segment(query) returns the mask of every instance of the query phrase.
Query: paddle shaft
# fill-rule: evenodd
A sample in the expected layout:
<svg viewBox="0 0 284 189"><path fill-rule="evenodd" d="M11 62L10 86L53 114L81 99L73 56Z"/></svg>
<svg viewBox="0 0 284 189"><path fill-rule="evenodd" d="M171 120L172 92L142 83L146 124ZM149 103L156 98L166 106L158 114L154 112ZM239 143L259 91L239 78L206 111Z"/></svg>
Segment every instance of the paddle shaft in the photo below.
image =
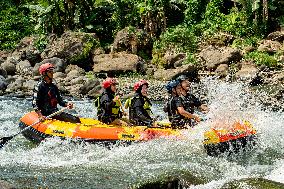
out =
<svg viewBox="0 0 284 189"><path fill-rule="evenodd" d="M8 137L4 137L0 138L0 148L1 148L9 141L19 134L28 129L47 119L51 118L56 115L62 113L65 109L66 111L67 107L65 107L60 110L53 113L46 117L42 120L37 121L34 123L28 126L22 130L17 133L13 135Z"/></svg>

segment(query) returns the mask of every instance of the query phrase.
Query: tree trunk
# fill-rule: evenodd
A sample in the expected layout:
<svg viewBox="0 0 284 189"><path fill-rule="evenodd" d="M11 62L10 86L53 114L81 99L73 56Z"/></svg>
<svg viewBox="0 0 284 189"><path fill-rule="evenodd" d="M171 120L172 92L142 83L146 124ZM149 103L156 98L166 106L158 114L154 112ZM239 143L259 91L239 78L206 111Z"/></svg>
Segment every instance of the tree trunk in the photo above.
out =
<svg viewBox="0 0 284 189"><path fill-rule="evenodd" d="M268 0L263 0L263 21L265 24L268 20Z"/></svg>

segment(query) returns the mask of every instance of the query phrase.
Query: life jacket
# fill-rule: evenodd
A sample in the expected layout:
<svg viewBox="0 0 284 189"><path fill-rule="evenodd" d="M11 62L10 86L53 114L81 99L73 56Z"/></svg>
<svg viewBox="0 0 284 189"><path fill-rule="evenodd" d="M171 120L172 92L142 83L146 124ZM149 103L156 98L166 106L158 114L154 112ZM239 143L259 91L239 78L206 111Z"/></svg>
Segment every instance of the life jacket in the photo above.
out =
<svg viewBox="0 0 284 189"><path fill-rule="evenodd" d="M94 101L94 106L98 108L97 109L98 113L97 113L99 121L100 120L104 120L111 119L111 120L107 122L110 122L114 120L114 119L122 117L120 109L120 104L117 100L115 104L115 105L111 107L111 112L104 112L106 111L102 110L101 105L101 101L102 95L107 94L105 93L97 97Z"/></svg>
<svg viewBox="0 0 284 189"><path fill-rule="evenodd" d="M145 102L143 106L143 109L145 109L149 115L153 115L152 114L151 108L152 106L147 99L143 97L144 98L144 102ZM131 97L133 98L129 98L126 100L124 108L127 109L128 109L131 104L131 101L136 97Z"/></svg>
<svg viewBox="0 0 284 189"><path fill-rule="evenodd" d="M52 92L50 89L48 92L49 99L49 103L52 108L57 108L58 101L56 97L55 92Z"/></svg>

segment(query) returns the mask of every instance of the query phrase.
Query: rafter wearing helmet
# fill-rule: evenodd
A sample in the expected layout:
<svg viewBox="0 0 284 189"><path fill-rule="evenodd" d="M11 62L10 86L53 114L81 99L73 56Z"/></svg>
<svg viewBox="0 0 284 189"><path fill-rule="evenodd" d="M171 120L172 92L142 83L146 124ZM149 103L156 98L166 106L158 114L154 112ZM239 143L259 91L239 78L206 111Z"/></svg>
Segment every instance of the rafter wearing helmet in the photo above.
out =
<svg viewBox="0 0 284 189"><path fill-rule="evenodd" d="M132 122L137 125L153 126L154 122L153 118L151 117L152 113L151 108L152 104L147 96L148 94L148 87L149 85L147 81L142 79L134 84L134 89L135 93L134 97L130 99L129 106L129 117Z"/></svg>
<svg viewBox="0 0 284 189"><path fill-rule="evenodd" d="M98 119L104 123L109 124L120 125L124 125L124 126L128 125L127 123L119 119L121 119L123 115L123 114L121 110L121 105L118 94L116 96L118 81L114 78L107 78L102 82L102 86L104 89L103 93L96 99L95 104L97 104L98 114L97 112Z"/></svg>
<svg viewBox="0 0 284 189"><path fill-rule="evenodd" d="M34 109L38 115L40 120L42 120L47 116L59 110L57 106L58 104L63 107L67 107L70 109L74 108L73 107L73 103L64 101L57 86L51 81L53 81L53 77L54 65L50 63L44 63L46 64L42 64L39 68L39 73L41 74L42 78L39 82L35 87L34 92L32 104ZM63 112L60 114L58 114L51 118L59 120L76 123L80 123L80 119L77 117L67 113Z"/></svg>

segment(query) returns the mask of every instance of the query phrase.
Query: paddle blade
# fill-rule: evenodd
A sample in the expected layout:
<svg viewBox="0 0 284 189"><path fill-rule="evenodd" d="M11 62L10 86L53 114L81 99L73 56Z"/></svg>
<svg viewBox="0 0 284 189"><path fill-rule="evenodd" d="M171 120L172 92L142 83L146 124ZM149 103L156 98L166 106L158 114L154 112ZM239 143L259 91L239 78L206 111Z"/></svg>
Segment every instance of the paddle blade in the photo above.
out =
<svg viewBox="0 0 284 189"><path fill-rule="evenodd" d="M2 148L7 142L11 140L14 136L10 136L8 137L4 137L0 139L0 148Z"/></svg>

